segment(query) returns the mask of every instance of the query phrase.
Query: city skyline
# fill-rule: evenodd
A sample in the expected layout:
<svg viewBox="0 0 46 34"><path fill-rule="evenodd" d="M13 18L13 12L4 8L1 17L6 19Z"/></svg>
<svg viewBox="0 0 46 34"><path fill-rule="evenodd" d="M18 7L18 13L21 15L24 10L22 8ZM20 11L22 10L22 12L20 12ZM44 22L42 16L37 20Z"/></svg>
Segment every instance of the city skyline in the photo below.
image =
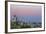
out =
<svg viewBox="0 0 46 34"><path fill-rule="evenodd" d="M25 6L27 5L19 5L11 4L10 7L10 13L11 17L15 15L19 17L19 20L23 19L21 20L26 20L28 23L28 21L33 22L42 22L42 13L41 6L31 5ZM22 18L22 16L23 16L23 17Z"/></svg>

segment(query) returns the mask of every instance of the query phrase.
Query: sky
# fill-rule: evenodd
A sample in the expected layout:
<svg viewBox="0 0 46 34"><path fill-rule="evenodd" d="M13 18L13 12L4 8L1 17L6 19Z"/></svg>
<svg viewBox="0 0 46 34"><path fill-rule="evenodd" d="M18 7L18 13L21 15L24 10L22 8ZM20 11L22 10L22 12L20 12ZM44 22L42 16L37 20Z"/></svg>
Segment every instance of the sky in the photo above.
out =
<svg viewBox="0 0 46 34"><path fill-rule="evenodd" d="M32 5L34 6L30 5L32 6L27 5L29 6L23 5L19 5L11 4L11 7L10 5L11 8L10 7L11 11L12 15L16 15L14 14L19 15L23 15L27 16L25 15L30 16L41 16L41 12L42 14L41 10L41 6L36 6Z"/></svg>
<svg viewBox="0 0 46 34"><path fill-rule="evenodd" d="M27 20L34 21L40 22L41 21L42 13L41 6L31 5L19 5L11 4L10 7L10 12L11 16L16 15L22 17L20 16L24 16L25 20L26 20L29 21ZM26 19L27 17L28 15L28 19ZM26 17L26 18L25 19L25 17ZM22 18L21 17L21 19L22 19ZM31 18L31 19L30 20L30 18Z"/></svg>

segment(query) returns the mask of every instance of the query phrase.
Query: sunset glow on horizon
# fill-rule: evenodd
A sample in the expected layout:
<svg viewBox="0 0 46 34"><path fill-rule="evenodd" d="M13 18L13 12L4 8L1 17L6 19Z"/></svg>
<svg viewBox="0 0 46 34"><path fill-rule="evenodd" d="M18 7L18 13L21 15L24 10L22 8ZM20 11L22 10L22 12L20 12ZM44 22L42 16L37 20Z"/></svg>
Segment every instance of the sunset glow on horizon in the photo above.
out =
<svg viewBox="0 0 46 34"><path fill-rule="evenodd" d="M28 6L22 5L24 6L20 5L17 5L11 4L10 8L11 14L11 16L15 15L22 16L41 16L42 15L41 12L41 6L37 6L33 5Z"/></svg>

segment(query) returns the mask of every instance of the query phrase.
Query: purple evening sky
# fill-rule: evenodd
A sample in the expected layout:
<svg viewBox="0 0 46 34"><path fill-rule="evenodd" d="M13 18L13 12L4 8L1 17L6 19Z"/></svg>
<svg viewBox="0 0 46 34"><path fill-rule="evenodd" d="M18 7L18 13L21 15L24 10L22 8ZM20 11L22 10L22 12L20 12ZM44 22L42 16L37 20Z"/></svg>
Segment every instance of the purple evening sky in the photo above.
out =
<svg viewBox="0 0 46 34"><path fill-rule="evenodd" d="M25 6L27 5L19 5L11 4L10 7L11 16L15 15L22 16L20 15L27 16L41 16L42 15L41 12L42 14L41 10L41 6L32 5L28 6L30 5Z"/></svg>

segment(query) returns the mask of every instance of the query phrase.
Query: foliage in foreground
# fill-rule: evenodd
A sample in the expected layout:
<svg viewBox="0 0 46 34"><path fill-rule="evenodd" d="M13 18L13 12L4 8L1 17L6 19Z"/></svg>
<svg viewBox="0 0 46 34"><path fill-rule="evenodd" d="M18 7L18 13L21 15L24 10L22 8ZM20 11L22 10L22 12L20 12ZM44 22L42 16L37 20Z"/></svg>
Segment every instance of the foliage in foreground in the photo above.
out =
<svg viewBox="0 0 46 34"><path fill-rule="evenodd" d="M30 24L25 23L21 24L22 23L11 22L11 29L15 29L24 28L32 28L41 27L41 25L37 25L36 23ZM35 24L35 26L32 25ZM40 22L40 24L41 24L41 23Z"/></svg>

